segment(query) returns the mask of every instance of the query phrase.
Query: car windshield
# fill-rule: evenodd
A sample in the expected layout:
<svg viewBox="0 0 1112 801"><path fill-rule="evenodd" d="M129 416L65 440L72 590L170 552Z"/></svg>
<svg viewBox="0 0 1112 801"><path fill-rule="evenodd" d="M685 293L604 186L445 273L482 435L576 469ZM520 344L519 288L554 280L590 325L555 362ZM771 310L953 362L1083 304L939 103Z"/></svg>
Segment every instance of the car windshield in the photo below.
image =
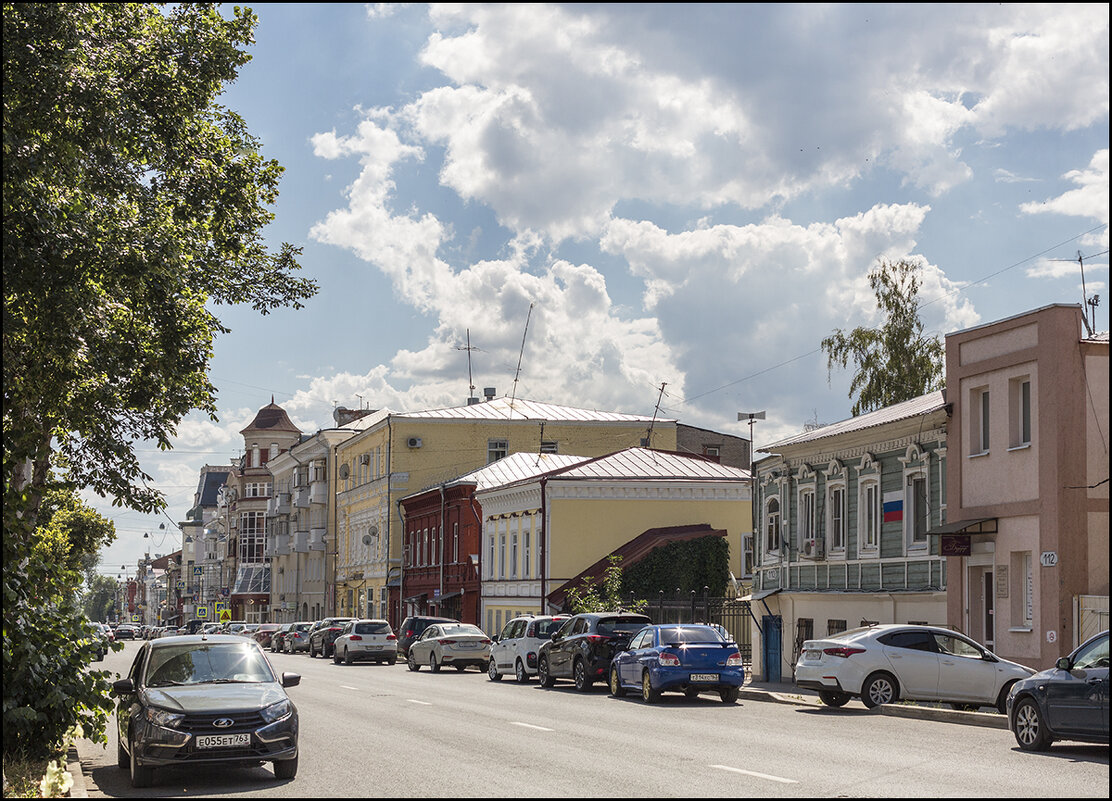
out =
<svg viewBox="0 0 1112 801"><path fill-rule="evenodd" d="M609 618L598 621L598 633L606 636L622 634L625 635L631 635L635 633L645 626L650 624L649 620L645 618L625 617L619 618Z"/></svg>
<svg viewBox="0 0 1112 801"><path fill-rule="evenodd" d="M467 624L440 624L442 634L447 635L475 635L486 636L480 629L473 625Z"/></svg>
<svg viewBox="0 0 1112 801"><path fill-rule="evenodd" d="M725 642L718 631L708 626L688 626L684 627L675 627L663 628L658 631L661 644L678 643L691 643L718 644Z"/></svg>
<svg viewBox="0 0 1112 801"><path fill-rule="evenodd" d="M354 633L362 635L365 634L390 634L391 632L389 624L385 622L372 622L368 623L359 623L354 626Z"/></svg>
<svg viewBox="0 0 1112 801"><path fill-rule="evenodd" d="M259 648L254 644L193 642L185 644L153 649L147 668L145 686L156 687L210 683L254 683L275 681L274 676Z"/></svg>

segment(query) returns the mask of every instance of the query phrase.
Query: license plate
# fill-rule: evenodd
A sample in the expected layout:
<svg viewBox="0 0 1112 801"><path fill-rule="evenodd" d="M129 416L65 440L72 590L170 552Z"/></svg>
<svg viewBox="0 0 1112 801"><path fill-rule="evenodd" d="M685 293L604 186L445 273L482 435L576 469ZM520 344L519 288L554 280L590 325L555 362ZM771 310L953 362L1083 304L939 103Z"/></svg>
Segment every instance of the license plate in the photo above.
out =
<svg viewBox="0 0 1112 801"><path fill-rule="evenodd" d="M720 679L718 674L711 674L693 673L690 677L690 681L705 682L716 682Z"/></svg>
<svg viewBox="0 0 1112 801"><path fill-rule="evenodd" d="M196 748L219 748L226 747L249 746L251 741L249 732L240 734L204 735L196 737Z"/></svg>

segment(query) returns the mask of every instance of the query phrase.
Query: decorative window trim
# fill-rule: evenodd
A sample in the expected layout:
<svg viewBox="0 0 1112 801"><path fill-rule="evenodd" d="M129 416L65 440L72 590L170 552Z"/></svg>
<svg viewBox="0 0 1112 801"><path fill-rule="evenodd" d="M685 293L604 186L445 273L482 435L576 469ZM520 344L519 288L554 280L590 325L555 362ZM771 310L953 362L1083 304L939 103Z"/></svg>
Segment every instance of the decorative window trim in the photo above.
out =
<svg viewBox="0 0 1112 801"><path fill-rule="evenodd" d="M858 481L857 548L859 556L866 557L875 557L879 555L883 517L881 494L881 478L879 473L860 477ZM868 542L868 516L871 512L874 522L874 532L875 540L872 544ZM873 492L872 510L869 509L868 492L871 488Z"/></svg>
<svg viewBox="0 0 1112 801"><path fill-rule="evenodd" d="M845 558L848 544L848 528L847 521L848 505L847 501L848 485L843 469L837 478L828 478L825 488L825 530L824 534L827 558ZM835 544L834 540L836 519L840 520L841 536L841 544ZM840 504L835 498L840 495Z"/></svg>
<svg viewBox="0 0 1112 801"><path fill-rule="evenodd" d="M932 524L931 505L931 479L928 463L924 463L906 466L903 472L903 492L904 496L903 523L903 535L905 554L918 553L926 553L929 549L929 539L925 532L930 530ZM916 541L914 531L915 521L919 510L915 502L914 491L914 482L921 478L924 483L924 495L926 507L926 521L923 541Z"/></svg>

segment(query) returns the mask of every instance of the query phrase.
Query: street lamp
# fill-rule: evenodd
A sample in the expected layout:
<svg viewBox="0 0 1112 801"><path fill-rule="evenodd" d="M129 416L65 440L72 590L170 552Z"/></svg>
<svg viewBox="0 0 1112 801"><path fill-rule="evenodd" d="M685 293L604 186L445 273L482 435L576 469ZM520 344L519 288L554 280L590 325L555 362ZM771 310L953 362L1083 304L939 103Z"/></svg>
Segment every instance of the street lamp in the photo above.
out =
<svg viewBox="0 0 1112 801"><path fill-rule="evenodd" d="M751 537L750 541L751 551L751 562L755 567L756 557L756 546L758 533L757 500L755 473L753 464L754 460L754 449L755 445L753 429L755 420L766 420L766 412L762 410L757 412L737 412L737 421L748 421L750 437L749 454L749 462L751 493ZM750 571L746 571L747 565L742 565L743 574Z"/></svg>

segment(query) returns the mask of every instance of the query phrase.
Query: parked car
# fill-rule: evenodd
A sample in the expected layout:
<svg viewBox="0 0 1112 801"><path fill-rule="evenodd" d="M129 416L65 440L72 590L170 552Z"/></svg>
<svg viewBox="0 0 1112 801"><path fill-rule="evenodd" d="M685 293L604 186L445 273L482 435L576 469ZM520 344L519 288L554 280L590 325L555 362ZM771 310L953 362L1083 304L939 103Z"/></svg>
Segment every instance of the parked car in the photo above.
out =
<svg viewBox="0 0 1112 801"><path fill-rule="evenodd" d="M221 628L221 624L217 623L210 622L204 623L199 632L207 635L220 633Z"/></svg>
<svg viewBox="0 0 1112 801"><path fill-rule="evenodd" d="M97 647L95 661L102 661L110 647L111 641L108 627L98 622L92 622L88 624L90 628L90 634Z"/></svg>
<svg viewBox="0 0 1112 801"><path fill-rule="evenodd" d="M386 662L392 666L397 660L397 638L387 621L380 619L351 620L345 624L333 644L333 660L337 665L342 661L348 665L357 660L372 660L379 664Z"/></svg>
<svg viewBox="0 0 1112 801"><path fill-rule="evenodd" d="M270 641L269 648L272 653L276 652L280 652L284 650L283 640L285 635L294 624L292 623L280 624L278 629L273 632Z"/></svg>
<svg viewBox="0 0 1112 801"><path fill-rule="evenodd" d="M885 624L852 629L827 638L804 641L795 672L795 685L818 691L820 699L829 706L841 707L852 697L859 697L868 708L901 700L946 702L960 708L995 707L1003 714L1012 684L1035 674L1032 669L997 657L983 646L951 630L932 626Z"/></svg>
<svg viewBox="0 0 1112 801"><path fill-rule="evenodd" d="M541 647L538 656L538 677L542 687L551 688L559 678L573 678L577 690L587 692L598 679L606 680L613 657L626 648L633 636L652 621L645 615L617 611L578 614L568 619Z"/></svg>
<svg viewBox="0 0 1112 801"><path fill-rule="evenodd" d="M294 672L276 676L258 644L239 636L213 635L206 638L196 635L163 638L143 644L126 677L112 684L117 697L118 767L129 770L133 786L140 788L152 785L154 768L169 765L203 765L206 772L215 764L253 764L271 760L277 779L294 779L298 765L298 712L284 689L299 684L300 676Z"/></svg>
<svg viewBox="0 0 1112 801"><path fill-rule="evenodd" d="M122 623L117 626L115 633L115 638L118 640L128 639L129 640L134 640L138 638L138 627L132 624Z"/></svg>
<svg viewBox="0 0 1112 801"><path fill-rule="evenodd" d="M246 621L240 620L230 621L221 625L220 633L225 634L234 634L238 635L243 633L247 626Z"/></svg>
<svg viewBox="0 0 1112 801"><path fill-rule="evenodd" d="M540 647L570 616L566 615L548 616L525 615L508 621L500 633L492 639L491 658L488 667L488 676L493 681L500 681L503 675L512 673L518 682L527 682L537 671L537 658Z"/></svg>
<svg viewBox="0 0 1112 801"><path fill-rule="evenodd" d="M410 646L407 658L408 667L412 671L417 671L426 663L432 672L439 672L442 666L453 666L460 672L470 666L485 671L490 660L491 639L475 625L455 622L429 624L418 640Z"/></svg>
<svg viewBox="0 0 1112 801"><path fill-rule="evenodd" d="M325 658L332 656L334 641L339 634L344 624L354 619L349 617L332 617L317 622L309 632L308 648L310 657L315 657L318 653Z"/></svg>
<svg viewBox="0 0 1112 801"><path fill-rule="evenodd" d="M736 643L724 637L712 626L693 624L689 625L667 624L647 626L635 635L626 649L614 655L609 672L609 688L612 696L621 697L631 690L639 692L646 703L655 703L664 691L682 691L689 700L695 698L702 692L717 692L725 704L735 703L745 679L742 657Z"/></svg>
<svg viewBox="0 0 1112 801"><path fill-rule="evenodd" d="M411 616L404 619L398 630L398 648L400 656L407 657L410 645L420 637L428 626L434 623L456 623L461 622L452 618L429 616Z"/></svg>
<svg viewBox="0 0 1112 801"><path fill-rule="evenodd" d="M273 635L281 628L281 624L275 623L266 623L259 626L251 636L264 650L269 648Z"/></svg>
<svg viewBox="0 0 1112 801"><path fill-rule="evenodd" d="M283 637L283 649L288 654L293 654L299 651L309 651L309 634L315 623L309 621L295 622L288 631L286 631Z"/></svg>
<svg viewBox="0 0 1112 801"><path fill-rule="evenodd" d="M1035 751L1048 749L1053 741L1062 739L1109 744L1109 630L1085 641L1067 657L1060 658L1052 668L1016 683L1007 699L1009 726L1021 749Z"/></svg>

